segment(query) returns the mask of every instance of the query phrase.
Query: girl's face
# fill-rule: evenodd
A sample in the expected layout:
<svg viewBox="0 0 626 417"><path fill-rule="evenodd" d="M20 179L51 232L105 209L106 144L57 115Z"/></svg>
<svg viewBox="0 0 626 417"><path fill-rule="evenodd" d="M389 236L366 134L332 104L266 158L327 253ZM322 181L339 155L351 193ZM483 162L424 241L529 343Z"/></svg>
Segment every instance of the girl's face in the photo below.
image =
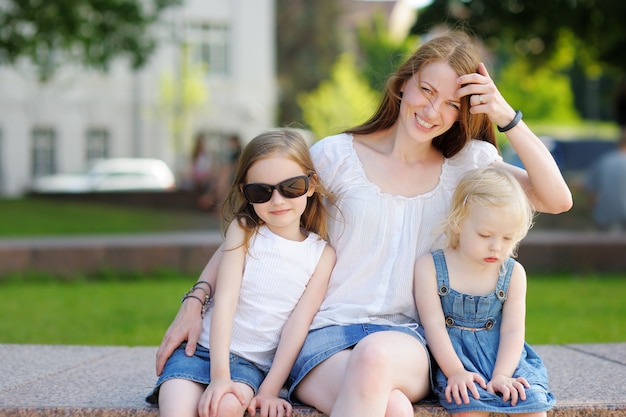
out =
<svg viewBox="0 0 626 417"><path fill-rule="evenodd" d="M294 198L288 198L284 196L277 190L273 190L269 201L262 203L253 203L253 208L261 220L277 235L291 239L300 236L300 218L307 206L307 197L314 194L314 184L310 181L308 190L304 195ZM288 179L299 176L307 175L298 163L281 155L275 155L255 161L248 170L246 177L246 184L259 183L274 186Z"/></svg>
<svg viewBox="0 0 626 417"><path fill-rule="evenodd" d="M505 259L511 255L516 243L515 239L519 228L515 220L519 217L508 207L493 207L470 205L467 217L459 224L459 244L457 248L469 261L484 266L495 265L499 267Z"/></svg>
<svg viewBox="0 0 626 417"><path fill-rule="evenodd" d="M459 117L460 101L454 95L459 88L457 81L458 75L449 64L442 62L435 62L425 65L420 72L407 81L402 90L403 94L400 111L400 117L408 132L414 132L413 135L420 135L431 140L448 130Z"/></svg>

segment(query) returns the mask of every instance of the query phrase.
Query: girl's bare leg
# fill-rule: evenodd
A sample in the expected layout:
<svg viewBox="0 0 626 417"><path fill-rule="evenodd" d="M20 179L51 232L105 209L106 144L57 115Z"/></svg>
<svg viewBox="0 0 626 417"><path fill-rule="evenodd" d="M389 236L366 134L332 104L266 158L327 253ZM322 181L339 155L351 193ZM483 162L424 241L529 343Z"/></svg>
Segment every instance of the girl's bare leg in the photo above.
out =
<svg viewBox="0 0 626 417"><path fill-rule="evenodd" d="M201 396L205 389L204 385L191 381L183 379L171 379L166 381L161 385L159 393L159 407L160 417L196 417L198 414L198 403Z"/></svg>

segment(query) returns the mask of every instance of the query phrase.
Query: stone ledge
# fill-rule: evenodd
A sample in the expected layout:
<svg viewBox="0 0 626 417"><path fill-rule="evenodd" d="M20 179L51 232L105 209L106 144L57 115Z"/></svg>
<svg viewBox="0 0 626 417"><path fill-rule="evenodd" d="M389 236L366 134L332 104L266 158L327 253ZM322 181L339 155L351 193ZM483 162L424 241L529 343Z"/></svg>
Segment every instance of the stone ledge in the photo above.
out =
<svg viewBox="0 0 626 417"><path fill-rule="evenodd" d="M192 232L120 235L40 237L4 239L0 239L0 275L30 271L42 271L67 278L77 274L87 274L102 271L129 271L147 273L157 270L169 269L189 273L199 273L222 242L222 235L214 230L207 232Z"/></svg>
<svg viewBox="0 0 626 417"><path fill-rule="evenodd" d="M44 271L51 274L70 277L77 274L87 274L102 271L133 271L145 273L161 269L175 270L187 273L199 273L222 241L222 235L216 231L69 237L65 236L56 237L8 238L0 239L0 275L30 271ZM593 232L560 232L533 231L520 243L518 259L529 273L569 272L622 273L626 270L626 234L616 234Z"/></svg>
<svg viewBox="0 0 626 417"><path fill-rule="evenodd" d="M156 347L60 346L38 345L0 344L0 376L0 417L98 416L103 417L149 416L158 417L158 409L144 402L145 395L151 390L156 379L153 370ZM626 417L626 342L622 343L598 344L542 345L534 346L547 365L550 378L551 388L557 399L557 405L548 413L548 417ZM447 413L439 405L419 404L415 406L415 417L448 417ZM295 407L294 417L323 417L324 415L309 407Z"/></svg>

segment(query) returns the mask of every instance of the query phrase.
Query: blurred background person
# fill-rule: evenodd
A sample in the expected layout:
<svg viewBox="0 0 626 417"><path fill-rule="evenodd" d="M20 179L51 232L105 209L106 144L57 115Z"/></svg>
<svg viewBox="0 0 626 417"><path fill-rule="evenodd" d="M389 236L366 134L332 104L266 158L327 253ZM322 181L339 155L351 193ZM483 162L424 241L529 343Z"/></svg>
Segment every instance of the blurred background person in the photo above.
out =
<svg viewBox="0 0 626 417"><path fill-rule="evenodd" d="M216 203L221 206L221 204L224 200L232 182L236 165L242 150L241 144L238 135L234 134L228 137L225 150L222 156L220 165L217 170L215 192Z"/></svg>
<svg viewBox="0 0 626 417"><path fill-rule="evenodd" d="M198 133L196 136L191 158L191 187L192 191L198 194L197 205L202 209L207 209L211 207L214 202L213 190L214 186L213 163L213 157L206 147L204 134Z"/></svg>
<svg viewBox="0 0 626 417"><path fill-rule="evenodd" d="M626 232L626 82L622 82L616 94L615 106L616 120L619 126L619 137L616 149L603 155L590 167L584 182L584 187L591 197L592 217L595 225L602 229L617 232Z"/></svg>

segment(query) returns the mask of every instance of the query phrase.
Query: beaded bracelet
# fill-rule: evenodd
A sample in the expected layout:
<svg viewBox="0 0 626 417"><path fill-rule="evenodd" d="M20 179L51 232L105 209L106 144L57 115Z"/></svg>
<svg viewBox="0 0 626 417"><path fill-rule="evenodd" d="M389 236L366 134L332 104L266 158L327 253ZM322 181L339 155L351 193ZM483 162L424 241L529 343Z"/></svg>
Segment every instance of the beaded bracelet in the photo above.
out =
<svg viewBox="0 0 626 417"><path fill-rule="evenodd" d="M184 302L186 299L191 298L198 300L200 303L204 305L204 301L199 297L192 294L187 293L183 295L181 302Z"/></svg>
<svg viewBox="0 0 626 417"><path fill-rule="evenodd" d="M498 126L497 128L499 132L503 133L508 131L515 127L521 121L522 117L523 116L521 111L516 109L515 116L511 122L502 128Z"/></svg>
<svg viewBox="0 0 626 417"><path fill-rule="evenodd" d="M212 296L211 298L202 288L198 287L199 288L205 293L204 298L204 300L197 296L192 294L192 292L196 289L196 285L195 286L191 288L191 290L184 294L182 298L181 303L185 301L188 298L193 298L198 300L202 304L201 313L201 318L204 318L212 300Z"/></svg>
<svg viewBox="0 0 626 417"><path fill-rule="evenodd" d="M213 288L209 282L208 281L200 280L196 282L192 288L192 290L198 288L205 292L211 299L213 295ZM200 285L201 284L205 284L208 286L209 290L208 294Z"/></svg>

